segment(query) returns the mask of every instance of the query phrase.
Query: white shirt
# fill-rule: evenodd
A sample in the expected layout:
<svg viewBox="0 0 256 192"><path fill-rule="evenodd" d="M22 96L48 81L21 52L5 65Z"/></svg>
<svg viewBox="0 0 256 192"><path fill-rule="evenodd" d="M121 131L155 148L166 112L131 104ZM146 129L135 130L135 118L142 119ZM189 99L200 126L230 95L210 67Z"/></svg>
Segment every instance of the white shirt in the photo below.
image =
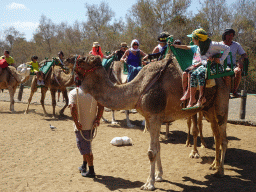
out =
<svg viewBox="0 0 256 192"><path fill-rule="evenodd" d="M223 53L220 59L220 64L223 64L230 51L230 50L229 46L222 44L219 42L212 41L210 44L209 48L206 54L205 55L201 55L202 64L205 66L207 65L207 59L212 56L216 54L221 53L222 50L223 52Z"/></svg>
<svg viewBox="0 0 256 192"><path fill-rule="evenodd" d="M77 115L81 117L78 119L82 126L82 130L91 130L91 129L96 118L97 108L97 102L89 93L85 94L80 87L79 87L72 90L69 94L69 105L74 104L76 104L77 106L77 110L79 106L79 111L77 112L81 115ZM75 122L74 125L74 131L78 131L78 129L76 127ZM78 105L77 103L77 90L78 88Z"/></svg>
<svg viewBox="0 0 256 192"><path fill-rule="evenodd" d="M232 41L232 44L228 47L230 47L230 52L232 53L232 57L233 65L237 64L236 63L236 54L239 53L237 54L242 55L246 53L242 47L238 42ZM231 60L229 54L227 58L227 63L230 64L231 64ZM223 40L221 43L224 44Z"/></svg>

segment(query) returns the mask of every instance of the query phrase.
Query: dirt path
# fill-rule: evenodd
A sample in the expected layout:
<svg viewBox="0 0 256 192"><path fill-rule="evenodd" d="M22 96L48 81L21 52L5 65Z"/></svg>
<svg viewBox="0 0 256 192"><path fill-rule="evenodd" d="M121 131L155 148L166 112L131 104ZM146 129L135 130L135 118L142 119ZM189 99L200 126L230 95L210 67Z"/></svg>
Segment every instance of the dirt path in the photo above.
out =
<svg viewBox="0 0 256 192"><path fill-rule="evenodd" d="M121 125L113 126L103 123L99 126L97 136L93 143L94 163L97 176L95 179L83 178L78 171L78 167L82 164L82 159L76 145L69 108L65 112L66 116L58 119L43 116L43 111L40 105L31 105L29 115L23 115L26 104L16 103L15 107L16 113L12 114L9 111L9 102L0 102L0 135L1 141L0 152L0 170L1 174L0 185L0 191L94 191L141 191L140 187L147 179L149 172L149 161L147 155L147 151L149 143L149 133L143 133L143 128L139 126L143 117L138 114L130 114L132 122L138 126L132 129L125 127L125 113L116 112L116 118ZM208 169L215 155L212 133L208 122L203 122L204 126L203 131L206 142L210 148L199 148L201 159L189 159L189 154L192 149L185 146L187 128L185 120L180 120L173 123L170 134L175 141L161 141L161 155L164 173L164 181L155 184L156 191L233 191L256 191L256 149L255 144L256 138L255 127L228 124L227 132L229 141L225 165L225 177L220 179L213 176L214 172ZM110 144L111 139L118 136L129 136L133 141L133 146L115 147ZM110 119L111 113L106 111L103 116ZM49 123L57 127L55 131L50 130ZM51 106L45 106L49 113L53 112ZM162 137L165 133L165 126L162 126Z"/></svg>

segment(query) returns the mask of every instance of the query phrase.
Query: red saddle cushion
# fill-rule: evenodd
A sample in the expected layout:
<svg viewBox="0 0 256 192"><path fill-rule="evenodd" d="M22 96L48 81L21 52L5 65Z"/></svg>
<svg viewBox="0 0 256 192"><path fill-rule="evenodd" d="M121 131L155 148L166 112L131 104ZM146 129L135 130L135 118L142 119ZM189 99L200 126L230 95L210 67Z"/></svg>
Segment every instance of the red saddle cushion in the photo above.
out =
<svg viewBox="0 0 256 192"><path fill-rule="evenodd" d="M2 69L8 67L8 64L5 59L0 59L0 66Z"/></svg>

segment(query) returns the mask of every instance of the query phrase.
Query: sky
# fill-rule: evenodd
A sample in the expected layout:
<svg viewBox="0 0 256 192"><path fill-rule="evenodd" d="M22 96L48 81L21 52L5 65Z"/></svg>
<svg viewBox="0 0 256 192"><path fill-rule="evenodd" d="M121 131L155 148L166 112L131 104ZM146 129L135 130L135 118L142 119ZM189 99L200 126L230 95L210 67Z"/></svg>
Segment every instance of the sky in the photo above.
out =
<svg viewBox="0 0 256 192"><path fill-rule="evenodd" d="M27 40L31 40L35 31L39 24L39 21L42 15L44 15L49 19L51 19L53 23L58 24L62 22L66 22L70 25L76 21L81 22L86 20L86 13L85 4L87 3L91 5L94 4L98 5L104 0L39 0L14 0L12 1L0 0L1 4L0 20L0 38L4 37L3 36L3 31L8 28L12 26L20 32L26 34L24 36ZM116 19L122 18L125 22L125 16L131 8L138 0L109 0L104 2L108 3L109 6L115 14ZM198 0L192 0L192 4L189 9L194 13L200 8L199 5ZM229 3L233 1L228 0Z"/></svg>

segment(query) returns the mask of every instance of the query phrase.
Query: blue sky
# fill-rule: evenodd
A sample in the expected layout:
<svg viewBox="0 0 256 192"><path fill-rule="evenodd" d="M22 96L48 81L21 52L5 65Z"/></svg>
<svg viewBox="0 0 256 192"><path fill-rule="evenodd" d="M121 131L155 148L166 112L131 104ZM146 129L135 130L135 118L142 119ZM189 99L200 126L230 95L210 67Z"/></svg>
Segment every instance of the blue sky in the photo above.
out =
<svg viewBox="0 0 256 192"><path fill-rule="evenodd" d="M0 39L3 35L3 31L11 26L15 27L16 30L25 34L26 39L29 40L33 37L33 34L38 26L41 15L44 14L46 17L51 19L53 23L58 24L62 22L66 22L71 25L77 20L78 22L86 21L86 17L85 15L86 11L85 7L85 3L92 4L100 4L103 0L93 0L95 1L87 0L21 0L7 1L1 0L1 7L0 18L1 22L0 27ZM138 0L119 0L115 1L111 1L106 1L109 5L113 12L115 12L115 18L118 19L121 17L125 20L125 16L131 8ZM188 9L194 12L199 9L199 5L198 0L193 0L191 7ZM228 0L229 3L234 1Z"/></svg>

